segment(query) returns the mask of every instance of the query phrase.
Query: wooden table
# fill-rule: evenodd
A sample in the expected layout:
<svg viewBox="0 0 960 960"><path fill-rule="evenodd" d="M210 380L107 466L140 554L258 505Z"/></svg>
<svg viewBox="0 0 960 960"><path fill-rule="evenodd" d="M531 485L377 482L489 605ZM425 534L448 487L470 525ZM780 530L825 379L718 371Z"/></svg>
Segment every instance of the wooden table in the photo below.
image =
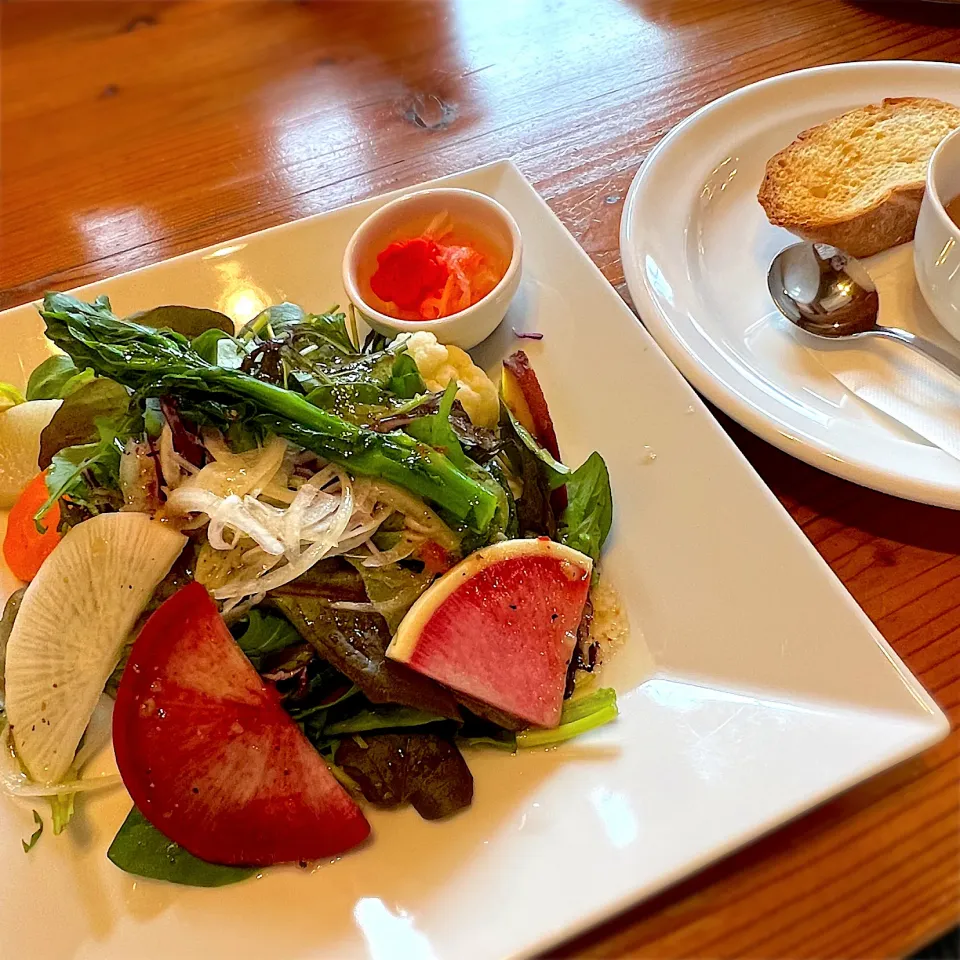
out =
<svg viewBox="0 0 960 960"><path fill-rule="evenodd" d="M2 8L0 308L29 300L48 288L66 288L397 187L510 155L616 287L625 294L616 238L624 193L647 152L664 133L697 107L743 84L798 67L859 58L960 59L960 7L808 0L440 0L430 2L3 3ZM960 731L942 745L849 793L565 948L566 955L697 958L859 958L904 955L960 920ZM955 722L960 721L960 515L868 492L802 465L722 419L734 438L871 618Z"/></svg>

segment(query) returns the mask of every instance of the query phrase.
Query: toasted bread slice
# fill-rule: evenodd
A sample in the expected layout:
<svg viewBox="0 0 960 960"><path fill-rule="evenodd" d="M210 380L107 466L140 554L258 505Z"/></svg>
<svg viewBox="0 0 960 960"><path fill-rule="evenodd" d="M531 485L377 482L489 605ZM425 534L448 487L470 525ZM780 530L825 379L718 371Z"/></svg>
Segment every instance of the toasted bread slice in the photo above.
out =
<svg viewBox="0 0 960 960"><path fill-rule="evenodd" d="M769 160L758 198L770 221L808 240L830 244L858 257L869 256L913 238L923 192L929 158L941 140L960 125L960 108L933 98L891 98L849 112L801 133L796 140Z"/></svg>

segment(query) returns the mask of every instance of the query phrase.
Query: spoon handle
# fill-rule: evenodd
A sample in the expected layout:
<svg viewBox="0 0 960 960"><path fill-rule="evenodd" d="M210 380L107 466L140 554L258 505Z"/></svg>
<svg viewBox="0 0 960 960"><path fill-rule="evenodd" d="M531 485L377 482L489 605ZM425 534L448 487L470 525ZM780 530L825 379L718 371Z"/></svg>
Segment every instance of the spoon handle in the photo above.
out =
<svg viewBox="0 0 960 960"><path fill-rule="evenodd" d="M877 326L871 333L903 343L924 354L955 375L960 377L960 358L932 342L907 331L898 328Z"/></svg>

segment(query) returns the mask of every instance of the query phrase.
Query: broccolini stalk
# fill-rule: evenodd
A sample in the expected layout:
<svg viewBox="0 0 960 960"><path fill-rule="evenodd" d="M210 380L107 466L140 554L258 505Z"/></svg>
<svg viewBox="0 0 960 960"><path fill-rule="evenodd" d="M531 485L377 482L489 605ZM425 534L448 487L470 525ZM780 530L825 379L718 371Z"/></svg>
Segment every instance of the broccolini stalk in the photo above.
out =
<svg viewBox="0 0 960 960"><path fill-rule="evenodd" d="M90 367L98 374L112 379L146 396L172 395L188 400L195 408L227 409L237 405L266 429L338 463L355 474L377 477L394 483L441 507L479 533L485 531L493 518L498 502L493 494L453 465L443 454L401 433L380 434L354 425L309 403L302 395L234 370L208 364L184 337L169 330L151 328L115 318L105 295L88 304L62 293L46 294L41 312L48 337L72 358L79 369Z"/></svg>
<svg viewBox="0 0 960 960"><path fill-rule="evenodd" d="M576 697L564 703L559 726L551 729L528 728L516 733L516 744L518 748L543 747L555 745L578 736L614 720L618 715L618 710L615 691L611 688L602 688L587 696Z"/></svg>

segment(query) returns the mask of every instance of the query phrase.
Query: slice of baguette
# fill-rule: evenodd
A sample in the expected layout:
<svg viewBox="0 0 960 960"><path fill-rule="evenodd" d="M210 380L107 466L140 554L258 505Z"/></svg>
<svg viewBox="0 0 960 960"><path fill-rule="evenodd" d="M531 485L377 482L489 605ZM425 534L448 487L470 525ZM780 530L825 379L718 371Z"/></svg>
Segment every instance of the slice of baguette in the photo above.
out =
<svg viewBox="0 0 960 960"><path fill-rule="evenodd" d="M796 140L769 160L758 198L770 221L810 241L828 243L858 257L867 257L913 238L930 156L941 140L960 125L960 108L933 98L891 98L849 112L801 133Z"/></svg>

